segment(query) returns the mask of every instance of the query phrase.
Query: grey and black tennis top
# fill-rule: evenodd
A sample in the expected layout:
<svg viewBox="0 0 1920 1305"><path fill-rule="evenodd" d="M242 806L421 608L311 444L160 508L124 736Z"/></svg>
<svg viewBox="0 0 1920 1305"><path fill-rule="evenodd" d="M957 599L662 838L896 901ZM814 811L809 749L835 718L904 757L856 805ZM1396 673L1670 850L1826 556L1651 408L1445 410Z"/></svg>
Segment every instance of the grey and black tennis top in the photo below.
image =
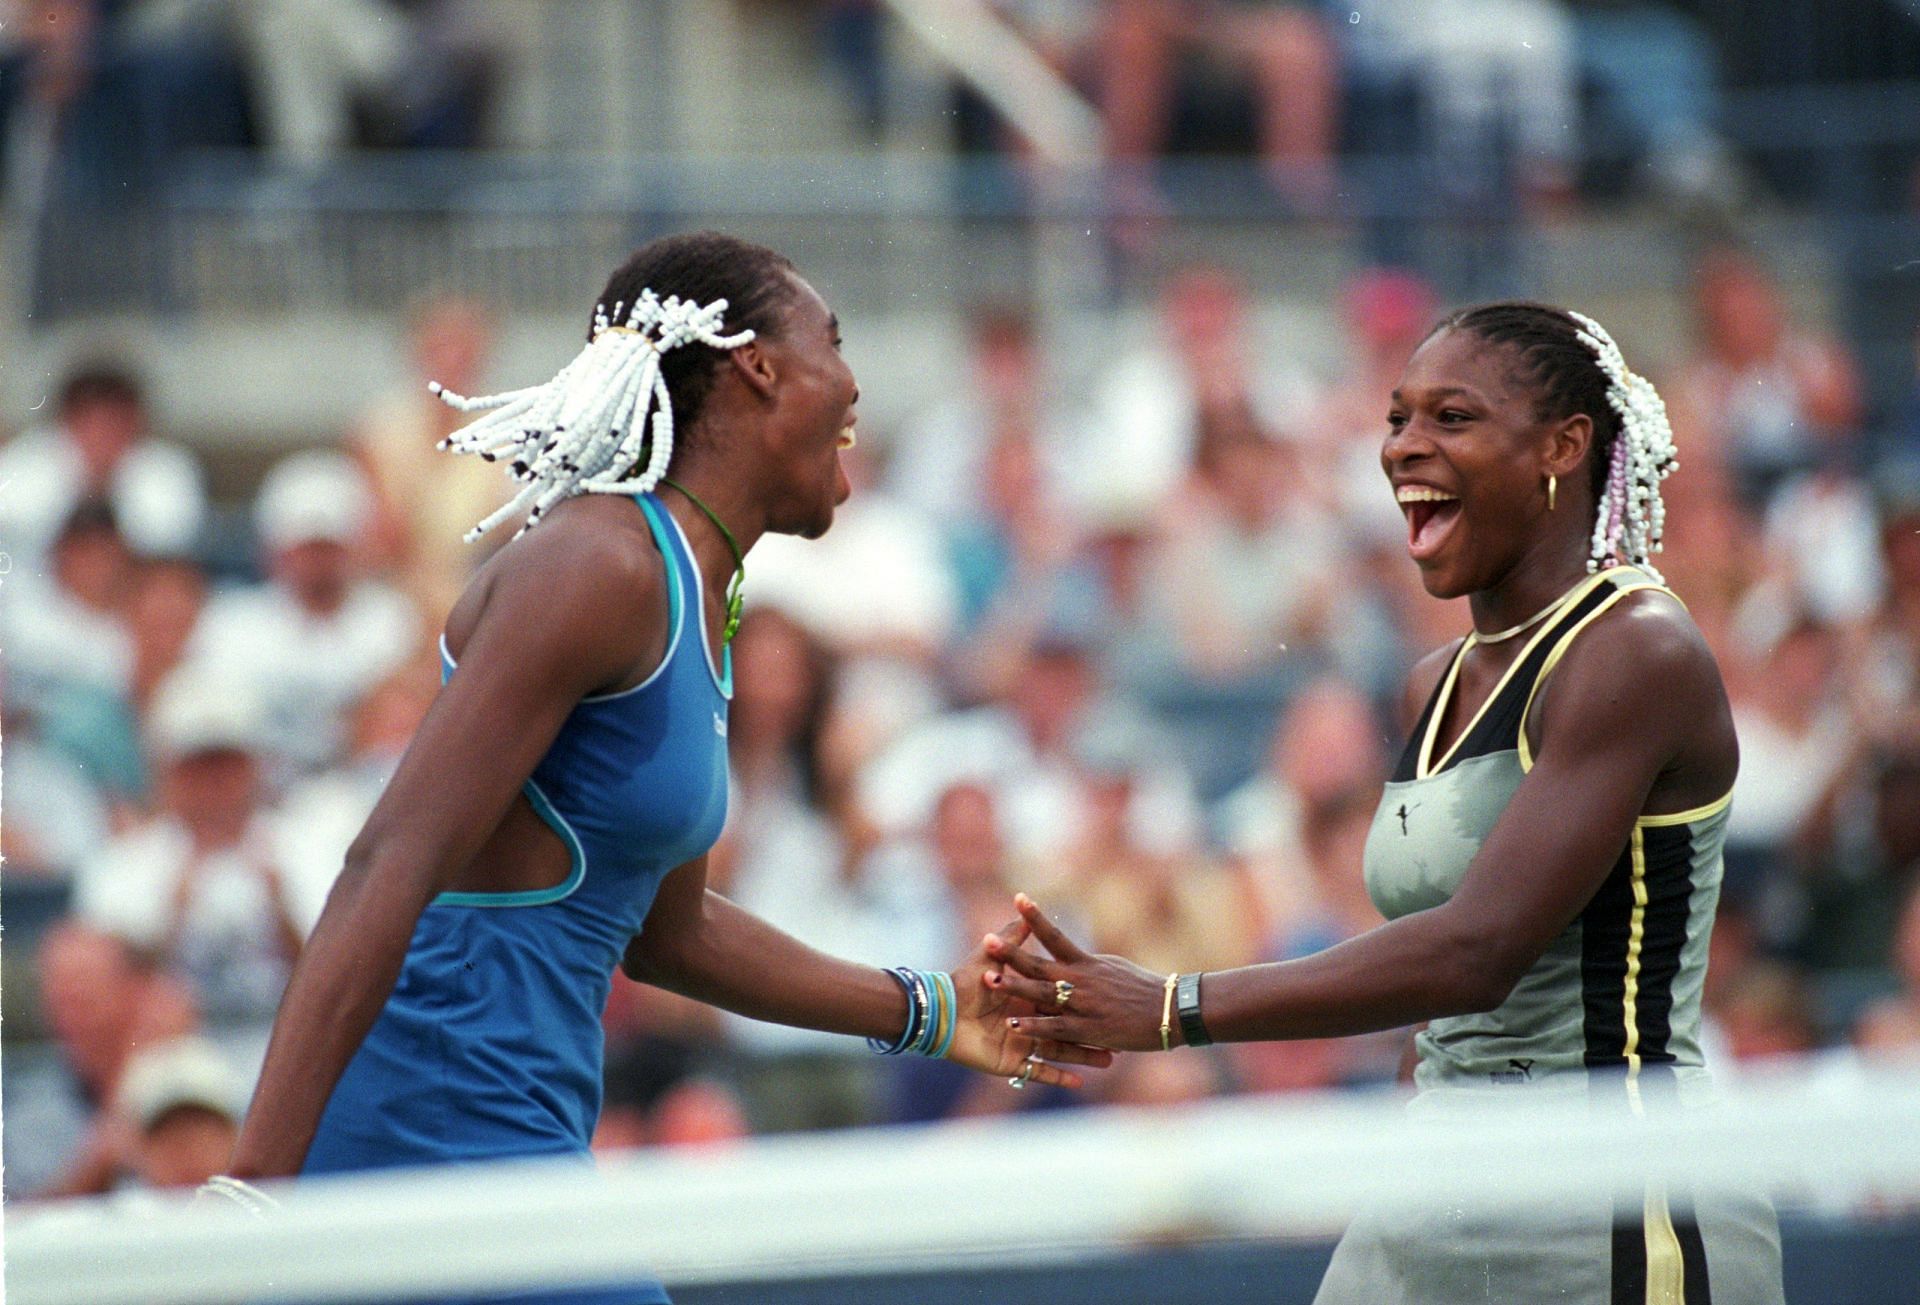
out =
<svg viewBox="0 0 1920 1305"><path fill-rule="evenodd" d="M1558 1075L1618 1074L1637 1105L1641 1086L1652 1078L1705 1088L1700 1038L1700 1007L1710 928L1719 894L1729 795L1698 809L1637 819L1608 876L1590 902L1494 1011L1436 1019L1416 1038L1420 1089L1528 1083ZM1427 706L1385 791L1365 848L1365 879L1372 900L1389 920L1447 902L1532 764L1525 722L1538 689L1583 630L1633 591L1664 588L1635 568L1617 567L1587 578L1529 641L1456 742L1436 756L1436 734L1474 636L1465 638Z"/></svg>

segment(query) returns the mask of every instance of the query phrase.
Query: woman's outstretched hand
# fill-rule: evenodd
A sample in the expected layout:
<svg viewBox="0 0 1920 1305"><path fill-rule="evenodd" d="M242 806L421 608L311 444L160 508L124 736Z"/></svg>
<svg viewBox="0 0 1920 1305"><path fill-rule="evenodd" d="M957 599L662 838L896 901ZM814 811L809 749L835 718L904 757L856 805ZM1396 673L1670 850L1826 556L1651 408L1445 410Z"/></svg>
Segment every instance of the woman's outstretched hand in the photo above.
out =
<svg viewBox="0 0 1920 1305"><path fill-rule="evenodd" d="M1023 1027L1033 1008L1012 995L1004 982L1002 960L992 956L984 944L953 976L959 1007L959 1021L947 1058L988 1073L1070 1088L1084 1087L1083 1076L1060 1066L1066 1064L1105 1068L1113 1062L1111 1052L1062 1042ZM1029 934L1029 925L1017 920L987 938L1016 952ZM1033 1062L1031 1073L1026 1073L1029 1060Z"/></svg>
<svg viewBox="0 0 1920 1305"><path fill-rule="evenodd" d="M1002 968L984 975L985 982L1011 1000L1005 1021L1012 1033L1036 1039L1046 1046L1083 1045L1123 1051L1160 1050L1165 979L1117 956L1087 954L1052 923L1032 900L1021 893L1014 901L1022 917L1019 930L987 937L985 954ZM1052 956L1051 961L1020 947L1028 931Z"/></svg>

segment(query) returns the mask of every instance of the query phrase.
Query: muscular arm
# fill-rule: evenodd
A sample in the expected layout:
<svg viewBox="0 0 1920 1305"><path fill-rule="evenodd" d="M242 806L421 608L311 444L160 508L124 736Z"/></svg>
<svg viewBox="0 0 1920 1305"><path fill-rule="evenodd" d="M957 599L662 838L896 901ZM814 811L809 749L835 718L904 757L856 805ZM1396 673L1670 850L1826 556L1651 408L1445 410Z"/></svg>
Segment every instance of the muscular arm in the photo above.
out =
<svg viewBox="0 0 1920 1305"><path fill-rule="evenodd" d="M706 887L705 857L674 870L663 884L641 933L630 943L621 967L631 977L758 1020L839 1033L890 1039L897 1037L907 1021L907 1001L901 986L883 970L830 957L773 927Z"/></svg>
<svg viewBox="0 0 1920 1305"><path fill-rule="evenodd" d="M1737 760L1718 672L1697 633L1668 599L1637 595L1588 631L1554 673L1535 710L1544 717L1538 758L1447 904L1397 920L1303 960L1207 973L1204 990L1206 1024L1219 1042L1353 1035L1495 1007L1587 904L1605 879L1653 793L1659 810L1678 810L1712 801L1729 788ZM1086 1017L1034 1020L1040 1035L1124 1048L1158 1046L1159 979L1105 956L1068 964L1045 962L1015 964L1032 981L1065 977L1112 994L1112 1010L1089 1010ZM1029 913L1037 937L1047 942L1051 931Z"/></svg>
<svg viewBox="0 0 1920 1305"><path fill-rule="evenodd" d="M1207 975L1206 996L1208 1030L1221 1041L1346 1035L1494 1008L1588 903L1608 875L1657 783L1697 788L1674 803L1675 810L1712 800L1732 782L1731 756L1724 775L1682 774L1705 721L1726 710L1717 671L1697 634L1657 598L1594 624L1554 673L1537 706L1543 717L1541 753L1447 904L1402 918L1303 961Z"/></svg>
<svg viewBox="0 0 1920 1305"><path fill-rule="evenodd" d="M366 826L354 842L282 999L261 1075L234 1152L231 1172L242 1178L288 1176L300 1169L332 1091L392 991L419 915L431 899L475 854L502 818L579 698L629 672L649 636L665 628L664 572L634 575L631 561L577 536L530 540L513 566L494 576L462 650L460 667L434 703ZM634 632L609 639L608 629Z"/></svg>

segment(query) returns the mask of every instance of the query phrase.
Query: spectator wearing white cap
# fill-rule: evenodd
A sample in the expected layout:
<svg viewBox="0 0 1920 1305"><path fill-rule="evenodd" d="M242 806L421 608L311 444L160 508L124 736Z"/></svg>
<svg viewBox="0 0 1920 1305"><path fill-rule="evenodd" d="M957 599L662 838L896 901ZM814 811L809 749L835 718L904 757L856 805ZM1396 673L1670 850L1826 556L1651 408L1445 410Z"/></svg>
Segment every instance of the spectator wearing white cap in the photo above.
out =
<svg viewBox="0 0 1920 1305"><path fill-rule="evenodd" d="M331 872L298 855L263 799L259 753L264 718L246 685L233 682L204 665L189 665L173 673L157 692L148 725L158 801L155 818L108 843L81 865L75 879L74 911L80 920L150 954L192 985L210 1027L233 1036L235 1049L257 1050L294 960L322 904Z"/></svg>
<svg viewBox="0 0 1920 1305"><path fill-rule="evenodd" d="M183 1037L150 1048L133 1058L118 1089L116 1105L129 1130L126 1166L145 1188L191 1191L224 1170L234 1142L245 1084L229 1060L212 1041L199 1037Z"/></svg>
<svg viewBox="0 0 1920 1305"><path fill-rule="evenodd" d="M398 591L363 576L356 550L369 520L370 498L360 471L342 454L308 450L276 464L264 482L255 505L255 520L269 582L223 594L209 604L187 658L207 663L231 683L254 692L266 713L264 744L276 762L294 771L315 770L336 761L345 740L345 722L355 703L402 664L418 646L423 626L418 611Z"/></svg>

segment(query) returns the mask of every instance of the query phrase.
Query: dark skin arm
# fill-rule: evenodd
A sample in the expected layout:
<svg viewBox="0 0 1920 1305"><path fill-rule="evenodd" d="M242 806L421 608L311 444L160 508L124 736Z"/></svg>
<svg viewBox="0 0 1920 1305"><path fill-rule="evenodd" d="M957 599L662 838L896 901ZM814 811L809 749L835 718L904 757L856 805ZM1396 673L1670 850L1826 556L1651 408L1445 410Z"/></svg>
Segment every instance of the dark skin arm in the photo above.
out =
<svg viewBox="0 0 1920 1305"><path fill-rule="evenodd" d="M754 1019L851 1035L895 1039L906 1025L907 1001L901 985L882 969L851 963L820 952L766 923L706 887L706 860L702 858L677 869L664 881L641 934L631 942L621 965L627 976ZM989 965L980 950L953 976L962 1016L948 1058L977 1069L1004 1075L1018 1074L1026 1057L1104 1067L1112 1061L1108 1052L1034 1039L1008 1025L1004 1016L1026 1009L982 982ZM1032 1076L1035 1081L1072 1087L1082 1086L1081 1076L1051 1064L1039 1064ZM1017 921L1002 932L1017 941L1025 938L1025 926Z"/></svg>
<svg viewBox="0 0 1920 1305"><path fill-rule="evenodd" d="M1631 596L1585 632L1542 689L1532 714L1539 757L1447 904L1407 916L1303 960L1208 973L1203 984L1204 1017L1211 1035L1220 1042L1352 1035L1494 1008L1591 899L1611 869L1641 813L1685 810L1714 801L1731 787L1738 755L1719 673L1697 631L1672 599L1645 593ZM1057 978L1075 984L1070 1013L1020 1018L1020 1027L1039 1036L1126 1050L1158 1048L1164 979L1117 957L1087 955L1024 897L1017 904L1051 961L996 941L988 951L1015 971L997 980L1014 995L1045 1006Z"/></svg>
<svg viewBox="0 0 1920 1305"><path fill-rule="evenodd" d="M482 575L449 624L465 625L459 670L440 693L362 832L356 839L284 994L258 1084L234 1151L230 1173L245 1178L289 1176L301 1167L331 1092L393 989L417 920L429 901L463 872L505 816L578 698L624 680L643 664L651 641L656 659L665 626L664 571L636 567L633 553L581 530L566 530L558 513L544 536L530 536L517 551L515 566Z"/></svg>
<svg viewBox="0 0 1920 1305"><path fill-rule="evenodd" d="M528 778L580 697L639 682L663 653L668 613L663 565L649 541L621 540L620 531L646 529L627 504L565 504L544 528L487 568L448 621L460 666L431 709L346 862L284 995L255 1095L229 1169L242 1179L287 1176L299 1171L333 1089L392 991L418 918L435 894L450 887L489 890L528 884L488 882L473 863L503 824ZM823 957L706 891L704 859L669 875L629 964L654 981L751 1014L834 1031L896 1034L905 1019L905 996L884 972ZM979 961L956 986L970 1019L955 1038L955 1058L1011 1074L1036 1044L1007 1029L999 1017L1006 998L983 989ZM1081 1063L1105 1063L1105 1053L1053 1049ZM1078 1077L1043 1065L1033 1077L1063 1084Z"/></svg>

